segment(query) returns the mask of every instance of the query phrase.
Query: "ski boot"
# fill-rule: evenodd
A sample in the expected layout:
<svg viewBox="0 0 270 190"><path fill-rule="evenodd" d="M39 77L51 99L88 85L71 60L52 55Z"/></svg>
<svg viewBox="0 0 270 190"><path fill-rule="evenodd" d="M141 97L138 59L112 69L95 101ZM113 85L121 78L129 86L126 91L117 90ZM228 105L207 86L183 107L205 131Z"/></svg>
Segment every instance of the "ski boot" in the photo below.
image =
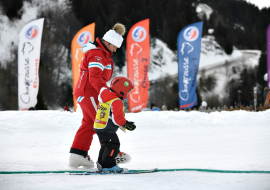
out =
<svg viewBox="0 0 270 190"><path fill-rule="evenodd" d="M131 158L129 154L123 152L119 152L119 153L116 157L115 159L116 161L117 166L119 164L126 164L130 162L132 158Z"/></svg>
<svg viewBox="0 0 270 190"><path fill-rule="evenodd" d="M94 163L91 159L89 155L86 157L77 154L71 153L69 159L69 166L72 168L77 168L82 166L82 167L91 169L92 168L94 167Z"/></svg>

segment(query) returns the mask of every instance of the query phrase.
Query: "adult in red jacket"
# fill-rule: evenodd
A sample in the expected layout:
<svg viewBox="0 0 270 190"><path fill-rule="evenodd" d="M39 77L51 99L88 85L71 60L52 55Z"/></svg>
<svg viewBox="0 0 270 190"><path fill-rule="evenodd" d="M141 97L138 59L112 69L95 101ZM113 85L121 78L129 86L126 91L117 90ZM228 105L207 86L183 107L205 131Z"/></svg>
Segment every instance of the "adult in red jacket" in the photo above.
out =
<svg viewBox="0 0 270 190"><path fill-rule="evenodd" d="M82 123L76 134L72 145L70 150L69 167L78 167L82 166L91 168L94 167L94 162L90 158L88 154L89 149L93 139L93 136L95 133L93 126L96 115L98 102L98 96L102 91L101 89L105 88L110 89L105 83L111 79L113 71L114 64L111 58L112 54L120 47L123 41L123 36L125 32L125 26L117 22L112 29L105 33L102 39L97 38L94 43L89 42L87 46L83 47L82 50L84 53L80 67L80 76L78 81L75 87L73 94L81 108L83 115Z"/></svg>

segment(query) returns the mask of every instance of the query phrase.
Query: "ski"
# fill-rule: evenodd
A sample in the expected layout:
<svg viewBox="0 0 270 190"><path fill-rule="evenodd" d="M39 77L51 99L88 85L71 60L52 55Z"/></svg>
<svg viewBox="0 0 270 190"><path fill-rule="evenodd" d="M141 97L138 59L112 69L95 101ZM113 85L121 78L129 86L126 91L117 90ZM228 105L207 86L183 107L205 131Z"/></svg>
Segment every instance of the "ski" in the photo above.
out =
<svg viewBox="0 0 270 190"><path fill-rule="evenodd" d="M146 170L129 170L121 168L121 170L119 171L101 171L101 172L97 170L93 169L95 170L87 172L81 173L70 173L70 175L99 175L116 174L137 174L150 173L157 172L157 168Z"/></svg>
<svg viewBox="0 0 270 190"><path fill-rule="evenodd" d="M256 173L270 174L270 171L266 170L230 170L210 169L190 168L185 168L165 169L161 169L153 168L155 169L145 170L126 170L129 172L122 173L124 174L139 174L144 173L163 172L167 172L186 171L207 172L216 173L249 173L258 174ZM37 171L0 171L0 175L5 174L3 175L10 174L54 174L58 174L77 175L75 174L83 175L86 173L97 173L92 175L101 174L105 174L97 171L99 170L96 168L88 170L87 170L61 170L41 171L43 170ZM122 174L120 171L120 173L117 174Z"/></svg>

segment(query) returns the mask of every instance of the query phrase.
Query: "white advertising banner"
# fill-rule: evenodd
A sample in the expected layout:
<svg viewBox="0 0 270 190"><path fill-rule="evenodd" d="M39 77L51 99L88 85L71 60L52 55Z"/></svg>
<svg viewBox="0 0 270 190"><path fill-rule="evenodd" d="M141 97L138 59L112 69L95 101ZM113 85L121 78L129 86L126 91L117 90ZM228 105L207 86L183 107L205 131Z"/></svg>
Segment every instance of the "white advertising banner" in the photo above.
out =
<svg viewBox="0 0 270 190"><path fill-rule="evenodd" d="M40 55L41 41L43 28L44 18L35 20L25 25L20 32L19 36L18 55L18 110L26 110L31 107L35 107L37 103L37 97L39 86L39 77L38 73L39 67Z"/></svg>

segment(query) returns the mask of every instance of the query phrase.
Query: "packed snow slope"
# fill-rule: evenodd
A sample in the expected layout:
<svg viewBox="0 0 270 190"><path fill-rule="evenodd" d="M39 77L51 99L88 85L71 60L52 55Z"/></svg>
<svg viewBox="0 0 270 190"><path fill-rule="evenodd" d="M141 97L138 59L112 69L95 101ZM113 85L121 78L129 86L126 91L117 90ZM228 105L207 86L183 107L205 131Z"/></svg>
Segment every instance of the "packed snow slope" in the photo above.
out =
<svg viewBox="0 0 270 190"><path fill-rule="evenodd" d="M121 165L130 169L149 169L157 167L161 169L174 169L189 168L250 171L270 171L270 110L261 112L249 112L243 111L202 113L197 111L186 112L182 111L170 111L156 112L148 111L137 113L127 113L125 118L136 123L136 130L125 133L119 130L118 134L121 142L121 150L130 154L133 159L129 164ZM35 171L70 170L68 164L69 150L75 134L81 123L82 115L80 111L75 113L56 111L0 111L0 171ZM126 189L260 189L270 189L270 174L251 174L245 173L239 174L190 172L159 172L151 174L127 175L87 176L72 176L65 174L0 174L0 189ZM89 153L94 162L97 160L98 153L100 146L96 134Z"/></svg>

